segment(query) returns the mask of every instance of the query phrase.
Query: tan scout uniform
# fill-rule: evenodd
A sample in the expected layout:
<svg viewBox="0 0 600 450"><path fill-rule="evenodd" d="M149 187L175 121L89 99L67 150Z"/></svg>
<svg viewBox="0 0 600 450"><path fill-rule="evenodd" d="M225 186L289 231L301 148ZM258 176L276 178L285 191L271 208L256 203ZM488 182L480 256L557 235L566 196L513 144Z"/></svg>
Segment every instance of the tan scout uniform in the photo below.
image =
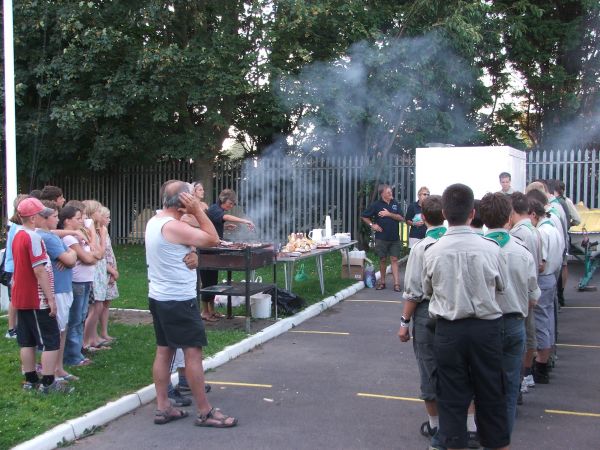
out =
<svg viewBox="0 0 600 450"><path fill-rule="evenodd" d="M424 295L430 298L429 314L433 317L439 317L449 320L454 320L474 317L489 320L498 318L503 314L495 299L495 291L505 289L499 270L499 246L494 242L476 235L469 226L450 227L445 235L425 251L425 263L423 279Z"/></svg>
<svg viewBox="0 0 600 450"><path fill-rule="evenodd" d="M532 225L531 221L529 218L523 219L516 223L510 231L510 235L518 237L533 256L536 266L536 278L542 262L542 239L539 230ZM526 317L526 350L535 350L537 347L536 332L535 318L533 312Z"/></svg>
<svg viewBox="0 0 600 450"><path fill-rule="evenodd" d="M527 317L529 308L529 303L535 303L540 295L540 291L537 281L537 269L532 255L525 246L513 238L507 241L505 245L501 246L500 253L500 267L502 278L505 282L505 288L502 292L498 292L496 296L497 302L501 309L503 314L509 314L518 313L523 317ZM509 233L502 229L489 229L487 235L491 235L496 232L500 232L507 235Z"/></svg>
<svg viewBox="0 0 600 450"><path fill-rule="evenodd" d="M504 229L490 229L486 235L500 244L500 268L505 285L504 291L498 292L496 298L503 313L502 324L503 329L502 338L503 345L502 352L503 367L506 377L506 395L508 411L509 429L512 432L516 414L517 398L520 390L521 372L521 365L525 343L525 323L524 318L528 315L530 302L534 303L540 296L540 290L537 283L537 274L536 265L530 252Z"/></svg>
<svg viewBox="0 0 600 450"><path fill-rule="evenodd" d="M434 352L437 369L437 401L440 423L437 435L441 444L448 448L467 448L466 416L469 404L474 397L477 405L478 430L482 447L499 448L509 444L510 438L507 403L502 381L503 371L502 312L495 298L496 292L504 290L504 283L501 276L499 256L500 248L496 242L475 234L469 226L454 226L449 228L446 234L425 250L425 266L423 274L423 294L430 298L429 314L437 319L434 342Z"/></svg>
<svg viewBox="0 0 600 450"><path fill-rule="evenodd" d="M539 267L542 261L541 254L541 238L539 230L531 224L531 220L527 218L528 219L523 219L516 223L510 231L511 235L516 237L522 241L526 248L530 251L534 258L536 265L536 269Z"/></svg>

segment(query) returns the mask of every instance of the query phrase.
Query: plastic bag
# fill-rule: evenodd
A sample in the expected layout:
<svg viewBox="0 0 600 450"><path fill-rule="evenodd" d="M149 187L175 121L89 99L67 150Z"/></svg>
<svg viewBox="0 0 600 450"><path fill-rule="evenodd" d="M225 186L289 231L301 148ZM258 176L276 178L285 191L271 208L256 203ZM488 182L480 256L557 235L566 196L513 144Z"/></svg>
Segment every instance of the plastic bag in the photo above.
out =
<svg viewBox="0 0 600 450"><path fill-rule="evenodd" d="M294 278L295 281L299 282L306 281L308 278L307 274L306 276L305 268L304 264L301 264L299 269Z"/></svg>
<svg viewBox="0 0 600 450"><path fill-rule="evenodd" d="M364 275L364 281L365 285L367 288L371 288L375 287L376 281L375 270L374 266L370 263L366 265Z"/></svg>
<svg viewBox="0 0 600 450"><path fill-rule="evenodd" d="M277 304L279 314L291 315L295 314L303 309L305 305L305 301L300 297L288 291L278 288L273 288L265 292L266 294L270 294L273 299L275 294L275 289L277 289Z"/></svg>

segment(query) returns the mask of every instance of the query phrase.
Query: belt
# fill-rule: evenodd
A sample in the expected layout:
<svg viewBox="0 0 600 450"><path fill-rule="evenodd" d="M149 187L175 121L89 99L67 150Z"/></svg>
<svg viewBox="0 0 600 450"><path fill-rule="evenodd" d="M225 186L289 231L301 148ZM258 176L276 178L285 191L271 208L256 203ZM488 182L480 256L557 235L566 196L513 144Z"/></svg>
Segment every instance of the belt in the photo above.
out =
<svg viewBox="0 0 600 450"><path fill-rule="evenodd" d="M516 318L518 318L523 319L524 317L522 313L514 312L515 313L511 313L503 314L503 319Z"/></svg>

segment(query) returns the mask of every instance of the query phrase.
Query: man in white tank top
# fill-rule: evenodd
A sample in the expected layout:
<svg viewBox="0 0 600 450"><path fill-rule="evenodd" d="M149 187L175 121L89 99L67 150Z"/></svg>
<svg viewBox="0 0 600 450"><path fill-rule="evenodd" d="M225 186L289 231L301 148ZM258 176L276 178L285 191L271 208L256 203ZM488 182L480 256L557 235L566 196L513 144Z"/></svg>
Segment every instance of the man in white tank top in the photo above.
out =
<svg viewBox="0 0 600 450"><path fill-rule="evenodd" d="M202 364L202 347L207 344L206 337L196 298L196 272L185 263L192 248L218 245L219 237L212 223L202 209L199 200L190 194L187 182L172 180L165 183L161 189L163 208L146 225L145 242L149 284L149 305L153 318L157 347L153 370L153 374L157 395L157 408L154 419L154 424L163 424L186 417L188 412L172 407L168 397L168 386L170 379L170 364L176 348L182 348L184 353L186 373L197 407L197 418L194 425L208 427L231 427L237 425L237 419L227 416L210 404L206 396L204 386L204 372ZM179 220L185 214L193 215L200 227L194 228Z"/></svg>

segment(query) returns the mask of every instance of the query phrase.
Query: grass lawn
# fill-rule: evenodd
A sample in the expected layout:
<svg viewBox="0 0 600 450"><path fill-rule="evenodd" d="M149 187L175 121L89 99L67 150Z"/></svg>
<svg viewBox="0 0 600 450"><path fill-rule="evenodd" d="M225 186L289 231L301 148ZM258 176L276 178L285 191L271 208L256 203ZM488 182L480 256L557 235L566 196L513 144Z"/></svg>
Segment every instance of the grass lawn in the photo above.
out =
<svg viewBox="0 0 600 450"><path fill-rule="evenodd" d="M147 279L144 250L143 246L131 245L123 245L114 247L120 274L120 279L118 283L120 298L113 301L113 307L139 309L148 309L147 300ZM293 281L292 291L305 300L307 306L315 303L355 283L355 280L341 279L341 252L332 252L323 257L325 288L325 295L321 295L315 257L297 262L294 269L297 272L302 264L309 279L301 282ZM262 276L264 282L271 282L273 278L273 272L271 267L257 270L256 274ZM283 264L277 264L277 286L283 289L284 283ZM233 279L238 281L244 278L244 272L232 272ZM374 263L378 271L377 257L370 251L368 256ZM246 308L235 308L235 313L243 315ZM219 271L220 279L226 279L226 271Z"/></svg>
<svg viewBox="0 0 600 450"><path fill-rule="evenodd" d="M155 347L152 325L127 325L112 322L109 333L119 339L111 350L93 354L94 363L90 366L71 370L80 380L73 383L76 388L75 392L68 396L55 395L43 396L33 392L24 392L21 388L22 377L19 356L19 351L16 340L0 339L0 372L3 382L0 388L0 449L8 448L34 437L69 419L78 417L126 394L131 393L152 383L151 370ZM147 309L147 278L143 246L114 246L120 273L119 287L120 297L112 303L115 308ZM338 251L324 257L325 296L321 295L314 258L296 264L296 271L303 263L309 280L294 283L292 291L305 299L308 306L353 284L355 280L341 279L341 257ZM207 331L209 344L205 351L206 356L213 355L227 346L240 341L247 336L244 332L232 330L216 331ZM256 271L267 282L272 281L272 268ZM283 268L279 265L277 274L278 286L284 287ZM7 329L7 320L0 318L0 330ZM245 314L245 307L237 307L234 313ZM234 272L234 279L240 280L244 274Z"/></svg>
<svg viewBox="0 0 600 450"><path fill-rule="evenodd" d="M95 353L92 357L94 363L90 366L68 370L80 377L79 381L71 383L77 388L71 395L41 395L36 392L24 392L21 388L22 377L17 340L0 339L0 374L3 380L0 390L0 449L5 449L32 438L69 419L78 417L126 394L131 393L152 383L151 369L155 348L154 332L151 325L134 326L112 323L110 329L113 336L118 337L118 341L111 350ZM205 355L210 356L228 346L241 340L247 335L239 331L208 331L209 346L205 348ZM0 329L5 330L8 322L3 318L0 322Z"/></svg>

